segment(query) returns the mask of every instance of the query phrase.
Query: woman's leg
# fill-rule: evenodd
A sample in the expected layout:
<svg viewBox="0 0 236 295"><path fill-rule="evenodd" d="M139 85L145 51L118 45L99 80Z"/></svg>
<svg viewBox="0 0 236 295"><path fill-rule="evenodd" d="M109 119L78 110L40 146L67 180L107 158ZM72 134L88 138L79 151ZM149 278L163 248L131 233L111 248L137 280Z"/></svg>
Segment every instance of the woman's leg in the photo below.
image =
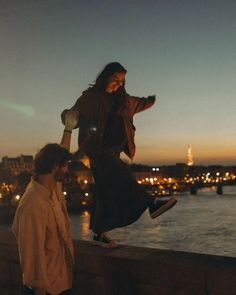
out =
<svg viewBox="0 0 236 295"><path fill-rule="evenodd" d="M128 166L110 149L107 149L102 152L97 160L97 166L92 168L95 181L96 190L95 193L95 206L92 213L91 224L91 229L96 233L103 233L114 228L125 226L136 221L153 201L153 197L148 194L141 185L138 184L134 178Z"/></svg>

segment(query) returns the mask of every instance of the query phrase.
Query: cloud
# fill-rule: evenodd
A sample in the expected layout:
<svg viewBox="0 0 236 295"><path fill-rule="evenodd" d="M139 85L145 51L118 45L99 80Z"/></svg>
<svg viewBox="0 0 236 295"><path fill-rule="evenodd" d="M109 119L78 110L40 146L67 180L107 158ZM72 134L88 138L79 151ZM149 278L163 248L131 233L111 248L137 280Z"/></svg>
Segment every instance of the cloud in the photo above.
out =
<svg viewBox="0 0 236 295"><path fill-rule="evenodd" d="M15 111L26 116L27 117L33 117L33 116L35 112L33 107L26 105L19 105L9 102L0 101L0 104L1 106Z"/></svg>

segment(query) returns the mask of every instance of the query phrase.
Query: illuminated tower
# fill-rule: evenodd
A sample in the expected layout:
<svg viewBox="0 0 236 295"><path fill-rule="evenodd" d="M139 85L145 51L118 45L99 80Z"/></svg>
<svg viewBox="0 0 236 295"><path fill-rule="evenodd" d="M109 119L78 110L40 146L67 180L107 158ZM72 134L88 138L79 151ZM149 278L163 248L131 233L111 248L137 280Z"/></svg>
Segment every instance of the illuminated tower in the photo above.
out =
<svg viewBox="0 0 236 295"><path fill-rule="evenodd" d="M188 162L187 163L188 166L192 166L193 165L193 161L192 146L190 145L188 145L187 158Z"/></svg>

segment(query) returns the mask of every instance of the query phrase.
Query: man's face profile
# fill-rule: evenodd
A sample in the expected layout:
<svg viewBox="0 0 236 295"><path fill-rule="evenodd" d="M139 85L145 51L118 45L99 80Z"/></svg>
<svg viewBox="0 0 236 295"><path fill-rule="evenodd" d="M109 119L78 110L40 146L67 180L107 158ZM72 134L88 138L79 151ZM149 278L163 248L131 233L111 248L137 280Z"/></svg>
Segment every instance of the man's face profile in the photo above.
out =
<svg viewBox="0 0 236 295"><path fill-rule="evenodd" d="M62 182L65 174L68 172L68 162L67 162L62 166L57 165L54 169L54 177L55 181L57 181Z"/></svg>

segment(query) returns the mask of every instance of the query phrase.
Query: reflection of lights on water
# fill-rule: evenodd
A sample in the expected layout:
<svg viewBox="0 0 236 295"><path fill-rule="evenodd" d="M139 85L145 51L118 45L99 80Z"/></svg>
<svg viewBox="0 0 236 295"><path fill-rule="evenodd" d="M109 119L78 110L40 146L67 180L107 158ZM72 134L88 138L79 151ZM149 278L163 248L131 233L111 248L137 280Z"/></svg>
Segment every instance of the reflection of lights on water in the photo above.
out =
<svg viewBox="0 0 236 295"><path fill-rule="evenodd" d="M89 227L90 221L90 213L88 211L84 211L81 216L82 225L81 230L82 232L80 233L84 236L85 236L89 235L90 231Z"/></svg>
<svg viewBox="0 0 236 295"><path fill-rule="evenodd" d="M88 211L84 211L84 216L89 217L87 216L91 216L90 215Z"/></svg>

